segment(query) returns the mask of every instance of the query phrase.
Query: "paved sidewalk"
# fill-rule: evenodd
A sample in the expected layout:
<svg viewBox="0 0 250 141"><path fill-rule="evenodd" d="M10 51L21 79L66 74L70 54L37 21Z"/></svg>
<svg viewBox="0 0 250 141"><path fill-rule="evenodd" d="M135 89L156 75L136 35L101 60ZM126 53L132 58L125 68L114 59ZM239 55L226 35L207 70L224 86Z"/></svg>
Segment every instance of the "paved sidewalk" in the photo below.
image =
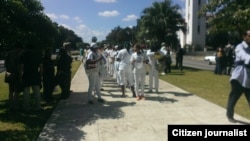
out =
<svg viewBox="0 0 250 141"><path fill-rule="evenodd" d="M172 124L242 124L240 123L229 123L225 115L225 109L183 90L166 82L160 80L160 94L152 93L146 93L146 100L135 101L128 88L127 91L128 98L120 98L121 93L119 88L113 79L109 79L104 82L104 87L105 91L102 91L102 95L106 102L104 104L96 102L92 105L87 105L87 97L88 81L86 75L82 66L81 65L72 81L71 88L74 92L69 99L60 101L58 105L38 138L38 141L167 141L167 125ZM249 125L250 121L236 114L234 118ZM146 78L146 85L148 81L148 78Z"/></svg>

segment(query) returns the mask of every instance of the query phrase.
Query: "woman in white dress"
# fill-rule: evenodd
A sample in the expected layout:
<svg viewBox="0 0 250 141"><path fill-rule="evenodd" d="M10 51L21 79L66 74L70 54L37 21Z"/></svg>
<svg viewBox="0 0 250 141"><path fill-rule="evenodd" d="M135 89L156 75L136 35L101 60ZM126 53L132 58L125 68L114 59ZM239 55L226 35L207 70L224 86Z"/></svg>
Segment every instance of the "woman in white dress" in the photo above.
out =
<svg viewBox="0 0 250 141"><path fill-rule="evenodd" d="M144 99L144 90L145 78L146 72L144 67L144 63L146 63L146 59L147 59L142 50L139 44L135 44L134 47L135 52L132 55L130 60L133 66L133 70L134 80L135 86L136 100Z"/></svg>

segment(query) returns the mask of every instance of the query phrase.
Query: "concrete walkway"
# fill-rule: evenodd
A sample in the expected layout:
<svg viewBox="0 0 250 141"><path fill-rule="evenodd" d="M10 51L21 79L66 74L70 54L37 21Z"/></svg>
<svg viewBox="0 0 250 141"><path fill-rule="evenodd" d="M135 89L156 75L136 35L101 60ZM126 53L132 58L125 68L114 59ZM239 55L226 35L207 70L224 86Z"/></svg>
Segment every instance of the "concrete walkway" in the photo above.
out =
<svg viewBox="0 0 250 141"><path fill-rule="evenodd" d="M249 125L250 121L236 114L234 118L242 122L240 123L229 123L225 115L225 109L181 89L164 81L160 80L159 94L153 93L146 93L145 100L136 101L136 99L131 97L132 95L128 88L126 93L129 97L123 98L120 97L121 94L120 89L112 78L107 79L104 83L104 87L105 91L102 91L102 95L106 102L104 104L96 102L92 105L87 104L87 97L88 81L86 75L82 66L81 65L72 81L71 88L74 92L69 99L60 101L58 105L39 136L38 141L167 141L167 132L169 124L193 124L197 125L204 124L240 124L245 123ZM148 84L148 78L146 78L146 84ZM146 85L146 92L148 88Z"/></svg>

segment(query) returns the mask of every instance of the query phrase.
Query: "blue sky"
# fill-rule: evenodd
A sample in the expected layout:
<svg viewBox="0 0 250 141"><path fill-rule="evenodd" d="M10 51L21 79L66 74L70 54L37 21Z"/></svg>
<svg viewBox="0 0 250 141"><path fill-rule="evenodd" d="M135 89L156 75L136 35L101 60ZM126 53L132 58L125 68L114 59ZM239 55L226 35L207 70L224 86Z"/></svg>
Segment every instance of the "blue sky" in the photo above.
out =
<svg viewBox="0 0 250 141"><path fill-rule="evenodd" d="M136 21L141 15L142 9L152 6L153 2L157 1L159 2L165 0L40 0L44 8L45 14L49 16L51 20L69 29L74 31L78 36L82 38L84 42L90 42L92 36L96 36L98 39L98 41L104 40L108 33L113 29L118 26L122 27L122 28L134 26L136 25ZM178 4L182 7L185 8L185 0L172 0L173 4ZM184 8L180 12L184 15Z"/></svg>

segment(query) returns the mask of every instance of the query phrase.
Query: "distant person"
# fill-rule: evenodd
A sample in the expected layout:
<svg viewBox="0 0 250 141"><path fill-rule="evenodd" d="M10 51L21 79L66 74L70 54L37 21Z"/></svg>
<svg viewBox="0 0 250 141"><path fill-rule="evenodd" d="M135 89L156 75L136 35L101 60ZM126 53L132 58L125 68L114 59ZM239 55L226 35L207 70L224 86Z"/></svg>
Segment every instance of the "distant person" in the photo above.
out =
<svg viewBox="0 0 250 141"><path fill-rule="evenodd" d="M161 47L160 51L164 54L164 58L163 56L161 60L160 59L161 67L161 74L164 75L168 72L164 71L166 70L166 62L167 48L165 42L163 42L162 44L161 42Z"/></svg>
<svg viewBox="0 0 250 141"><path fill-rule="evenodd" d="M233 47L230 43L226 45L225 49L224 53L225 51L225 66L224 70L225 68L224 72L225 71L224 73L227 75L231 75L231 72L234 61L234 54Z"/></svg>
<svg viewBox="0 0 250 141"><path fill-rule="evenodd" d="M146 72L144 67L144 63L145 63L147 58L146 57L142 51L142 50L139 44L135 44L134 47L135 52L132 55L130 60L133 66L133 70L134 80L135 86L136 100L140 100L145 98L144 96L144 92L145 78Z"/></svg>
<svg viewBox="0 0 250 141"><path fill-rule="evenodd" d="M113 67L112 69L113 65L112 63L113 63L111 60L111 55L110 57L111 53L112 55L113 49L112 45L108 44L107 47L107 49L105 51L107 55L107 61L108 59L107 64L107 68L109 76L110 75L112 75L113 71L112 73L113 69L112 71Z"/></svg>
<svg viewBox="0 0 250 141"><path fill-rule="evenodd" d="M99 78L100 82L99 80L100 84L99 84L100 86L100 90L103 91L104 89L102 88L103 84L103 82L106 78L108 73L107 70L107 59L105 54L104 53L104 47L102 44L101 47L100 45L98 49L98 53L101 57L102 55L102 60L99 61Z"/></svg>
<svg viewBox="0 0 250 141"><path fill-rule="evenodd" d="M171 73L171 69L172 59L170 52L171 52L170 47L167 47L167 52L165 58L166 60L165 61L166 65L165 63L166 68L165 69L165 73Z"/></svg>
<svg viewBox="0 0 250 141"><path fill-rule="evenodd" d="M47 103L51 103L52 101L52 96L54 87L55 75L55 66L54 62L51 57L52 53L52 50L50 49L46 49L44 54L43 61L43 69L44 67L43 76L43 97L46 102Z"/></svg>
<svg viewBox="0 0 250 141"><path fill-rule="evenodd" d="M180 69L178 70L183 71L183 57L185 53L184 54L184 49L180 47L182 46L178 45L177 47L176 56L176 69Z"/></svg>
<svg viewBox="0 0 250 141"><path fill-rule="evenodd" d="M35 104L33 109L37 111L40 110L42 110L41 105L41 96L40 94L41 84L43 73L43 69L42 54L36 49L34 45L30 44L28 45L27 46L27 50L25 51L24 52L21 57L21 67L22 83L24 87L23 96L24 94L24 102L23 107L26 112L30 111L30 88L31 88L34 94L35 100Z"/></svg>
<svg viewBox="0 0 250 141"><path fill-rule="evenodd" d="M113 76L114 74L115 69L114 69L115 55L117 55L117 52L114 45L110 51L109 49L108 59L109 57L109 74Z"/></svg>
<svg viewBox="0 0 250 141"><path fill-rule="evenodd" d="M82 61L84 54L84 49L82 48L80 48L79 52L81 62Z"/></svg>
<svg viewBox="0 0 250 141"><path fill-rule="evenodd" d="M114 56L115 57L114 62L114 73L113 77L115 78L118 85L120 84L119 69L119 61L117 60L117 56L119 52L122 47L118 45L115 45L115 49L116 53Z"/></svg>
<svg viewBox="0 0 250 141"><path fill-rule="evenodd" d="M149 63L148 61L149 67L149 88L148 92L152 92L153 87L154 88L156 93L160 92L159 91L159 60L164 54L160 51L159 50L155 45L152 45L149 50L148 49L146 56L147 54L148 59Z"/></svg>
<svg viewBox="0 0 250 141"><path fill-rule="evenodd" d="M165 43L160 44L162 45L161 50L162 51L164 55L162 65L163 65L162 69L163 73L162 72L163 75L171 72L171 68L172 60L170 53L170 47L167 47L165 44Z"/></svg>
<svg viewBox="0 0 250 141"><path fill-rule="evenodd" d="M18 100L19 102L19 95L22 90L20 71L20 58L22 46L22 44L18 43L16 43L12 49L8 52L6 57L4 67L5 65L6 71L5 82L8 83L9 89L9 93L8 98L9 96L9 101L8 103L11 110L17 110L19 107Z"/></svg>
<svg viewBox="0 0 250 141"><path fill-rule="evenodd" d="M214 73L220 75L223 73L224 64L225 64L224 56L224 52L222 48L223 47L218 47L218 48L215 55L216 64L215 68Z"/></svg>
<svg viewBox="0 0 250 141"><path fill-rule="evenodd" d="M71 71L72 57L68 54L67 50L65 47L65 46L60 49L58 58L57 59L56 65L57 69L55 81L54 87L55 86L59 84L59 85L61 89L61 99L68 99L70 96L71 90L70 92L71 80Z"/></svg>
<svg viewBox="0 0 250 141"><path fill-rule="evenodd" d="M148 50L149 50L151 49L147 46L149 45L143 44L142 47L144 55L147 56L147 54ZM146 58L147 62L148 63L144 63L144 66L146 73L147 76L149 74L149 70L148 57Z"/></svg>
<svg viewBox="0 0 250 141"><path fill-rule="evenodd" d="M235 68L232 73L230 80L231 86L231 91L229 94L229 96L227 106L227 110L226 115L229 121L233 122L237 122L236 121L234 118L234 109L236 104L238 100L244 92L249 106L250 108L250 77L249 79L250 73L250 30L248 30L243 33L243 41L235 47Z"/></svg>
<svg viewBox="0 0 250 141"><path fill-rule="evenodd" d="M110 55L111 60L113 60L113 78L117 78L118 65L119 65L116 60L116 57L118 54L119 49L118 51L118 45L114 45L112 53ZM111 65L110 67L112 68Z"/></svg>

